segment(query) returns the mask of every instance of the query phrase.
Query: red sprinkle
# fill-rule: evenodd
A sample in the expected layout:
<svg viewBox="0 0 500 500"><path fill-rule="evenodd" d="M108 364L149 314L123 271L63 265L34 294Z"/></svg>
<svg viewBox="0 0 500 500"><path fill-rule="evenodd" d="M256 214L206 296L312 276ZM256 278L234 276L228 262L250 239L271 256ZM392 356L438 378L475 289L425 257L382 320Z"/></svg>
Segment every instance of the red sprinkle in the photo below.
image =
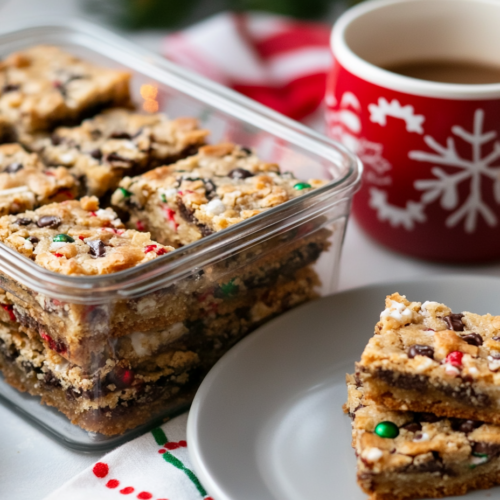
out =
<svg viewBox="0 0 500 500"><path fill-rule="evenodd" d="M121 377L122 381L124 384L129 386L132 385L132 384L134 380L134 374L132 370L124 370L124 371Z"/></svg>
<svg viewBox="0 0 500 500"><path fill-rule="evenodd" d="M44 171L45 175L50 176L55 176L55 174L53 172L49 171L45 171L45 173Z"/></svg>
<svg viewBox="0 0 500 500"><path fill-rule="evenodd" d="M90 214L90 216L95 217L98 215L93 211L91 211Z"/></svg>
<svg viewBox="0 0 500 500"><path fill-rule="evenodd" d="M109 466L105 463L99 462L94 465L93 470L94 475L99 478L105 478L109 471Z"/></svg>
<svg viewBox="0 0 500 500"><path fill-rule="evenodd" d="M68 189L62 189L56 194L61 194L66 196L69 200L74 199L74 196L72 192Z"/></svg>
<svg viewBox="0 0 500 500"><path fill-rule="evenodd" d="M154 251L155 251L155 250L157 246L157 245L152 244L154 245L149 245L144 248L144 253L148 253Z"/></svg>
<svg viewBox="0 0 500 500"><path fill-rule="evenodd" d="M17 319L13 311L13 305L7 304L0 304L1 307L7 312L8 312L10 320L14 322L17 322Z"/></svg>
<svg viewBox="0 0 500 500"><path fill-rule="evenodd" d="M212 288L210 289L204 293L198 296L197 299L199 302L203 302L212 294L214 290Z"/></svg>
<svg viewBox="0 0 500 500"><path fill-rule="evenodd" d="M149 500L151 499L153 495L151 493L147 492L144 491L144 492L139 493L137 496L138 499L143 500Z"/></svg>
<svg viewBox="0 0 500 500"><path fill-rule="evenodd" d="M156 250L156 253L158 256L163 255L167 253L168 253L166 249L164 248L158 248L160 249Z"/></svg>
<svg viewBox="0 0 500 500"><path fill-rule="evenodd" d="M163 210L164 208L165 215L167 219L171 222L173 226L175 231L177 231L178 225L178 224L175 219L175 211L164 205Z"/></svg>
<svg viewBox="0 0 500 500"><path fill-rule="evenodd" d="M41 338L46 341L49 345L49 348L59 353L65 353L67 350L66 346L61 342L58 342L53 339L49 335L42 331L40 334Z"/></svg>
<svg viewBox="0 0 500 500"><path fill-rule="evenodd" d="M83 241L85 238L85 236L81 235L79 235L78 238Z"/></svg>
<svg viewBox="0 0 500 500"><path fill-rule="evenodd" d="M54 253L54 256L59 258L64 256L63 255L63 254L58 253Z"/></svg>
<svg viewBox="0 0 500 500"><path fill-rule="evenodd" d="M139 220L139 221L136 222L136 226L139 231L144 231L146 230L145 226L143 222Z"/></svg>
<svg viewBox="0 0 500 500"><path fill-rule="evenodd" d="M132 487L126 487L121 490L120 491L121 494L130 494L134 492L134 488Z"/></svg>
<svg viewBox="0 0 500 500"><path fill-rule="evenodd" d="M454 351L454 352L449 353L447 357L446 358L446 363L453 365L451 366L461 367L462 365L462 359L464 355L463 353L458 351Z"/></svg>
<svg viewBox="0 0 500 500"><path fill-rule="evenodd" d="M106 487L113 489L118 487L119 485L119 481L115 479L111 479L106 483Z"/></svg>

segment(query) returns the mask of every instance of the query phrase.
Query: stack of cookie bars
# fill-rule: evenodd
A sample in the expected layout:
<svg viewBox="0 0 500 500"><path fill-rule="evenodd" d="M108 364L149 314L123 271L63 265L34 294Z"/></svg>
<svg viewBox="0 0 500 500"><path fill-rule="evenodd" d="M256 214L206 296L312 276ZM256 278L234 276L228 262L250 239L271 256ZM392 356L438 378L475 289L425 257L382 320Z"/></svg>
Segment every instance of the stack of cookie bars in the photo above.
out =
<svg viewBox="0 0 500 500"><path fill-rule="evenodd" d="M468 312L454 313L445 305L435 302L411 302L397 293L386 298L386 307L353 375L347 375L348 399L344 409L352 418L352 444L356 453L358 467L357 478L359 484L372 500L396 500L461 495L471 490L488 488L500 483L500 316L482 316Z"/></svg>
<svg viewBox="0 0 500 500"><path fill-rule="evenodd" d="M206 145L208 131L201 129L194 118L169 119L163 115L135 112L129 94L129 73L95 66L54 47L39 46L8 56L0 66L0 243L46 270L70 276L100 276L129 270L158 258L168 262L172 252L323 186L324 181L311 179L299 181L290 173L282 173L278 165L260 160L251 149L229 143ZM328 247L331 232L320 225L316 228L298 225L293 231L284 231L222 259L213 258L210 265L191 271L173 284L142 296L91 305L67 302L43 294L0 272L0 368L8 384L42 398L42 402L55 407L86 430L107 435L120 434L190 400L201 379L213 365L237 340L270 318L315 296L319 280L312 266Z"/></svg>

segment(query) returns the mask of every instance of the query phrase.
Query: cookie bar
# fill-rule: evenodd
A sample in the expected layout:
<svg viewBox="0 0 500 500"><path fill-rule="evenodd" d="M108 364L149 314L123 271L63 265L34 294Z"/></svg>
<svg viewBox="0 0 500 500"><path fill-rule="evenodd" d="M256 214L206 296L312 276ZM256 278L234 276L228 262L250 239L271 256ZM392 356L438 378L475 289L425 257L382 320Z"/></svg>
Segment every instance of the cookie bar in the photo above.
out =
<svg viewBox="0 0 500 500"><path fill-rule="evenodd" d="M136 175L158 166L174 162L191 154L195 154L199 146L203 145L208 131L199 128L197 120L193 118L178 118L170 121L162 114L141 114L118 108L106 111L91 119L86 120L79 126L71 128L59 128L51 135L34 135L25 139L24 143L31 150L38 152L47 165L64 165L82 182L86 194L100 196L117 187L120 180L126 175Z"/></svg>
<svg viewBox="0 0 500 500"><path fill-rule="evenodd" d="M125 177L111 199L114 206L130 214L130 224L140 230L148 230L156 240L177 247L188 244L266 211L323 185L324 181L314 180L300 182L290 173L280 173L278 165L264 162L249 150L232 144L221 144L201 147L197 155L191 156L172 165L157 168L135 178Z"/></svg>
<svg viewBox="0 0 500 500"><path fill-rule="evenodd" d="M39 159L36 154L27 153L19 144L5 144L0 146L0 215L14 214L34 209L42 205L76 198L78 190L78 184L75 178L63 167L55 168L47 168Z"/></svg>
<svg viewBox="0 0 500 500"><path fill-rule="evenodd" d="M42 402L56 407L84 429L109 435L118 434L145 422L155 415L190 401L202 377L227 350L243 336L270 318L315 296L314 289L318 280L313 270L303 269L287 280L281 280L273 286L247 297L240 307L229 312L210 308L204 317L195 321L187 320L166 330L131 335L114 341L114 357L104 357L99 367L91 371L70 362L36 333L19 325L6 295L0 297L0 367L8 382L20 390L42 397Z"/></svg>
<svg viewBox="0 0 500 500"><path fill-rule="evenodd" d="M11 134L15 132L19 136L39 130L50 130L59 125L79 122L83 118L91 115L107 106L128 106L130 101L129 86L130 73L122 71L99 67L81 60L57 47L40 45L10 55L0 63L0 116L3 124L9 124Z"/></svg>
<svg viewBox="0 0 500 500"><path fill-rule="evenodd" d="M119 299L111 303L88 305L65 302L38 294L5 275L0 275L3 287L12 301L14 314L21 325L36 332L63 357L82 366L93 366L114 347L109 343L114 339L138 332L165 330L178 323L188 319L194 321L205 316L208 311L230 312L243 306L254 293L273 285L280 279L289 279L298 271L315 262L328 246L327 234L324 229L310 235L303 235L299 229L281 234L246 252L244 260L234 255L223 269L216 265L190 271L184 278L171 285L137 298ZM100 210L96 199L86 197L81 200L48 205L32 212L0 218L0 241L16 250L44 268L61 274L87 276L108 274L133 267L166 254L173 249L150 240L149 234L125 229L112 209Z"/></svg>
<svg viewBox="0 0 500 500"><path fill-rule="evenodd" d="M431 412L438 415L484 421L500 425L500 317L489 315L482 316L468 312L453 313L449 307L435 302L411 302L397 293L386 298L386 308L382 313L373 335L364 351L361 360L356 366L356 371L365 388L367 397L392 409Z"/></svg>
<svg viewBox="0 0 500 500"><path fill-rule="evenodd" d="M500 483L500 427L478 421L438 417L431 413L416 413L408 411L392 411L366 398L363 384L353 376L347 375L348 397L344 410L352 419L352 443L357 459L357 482L371 500L405 500L423 498L438 498L454 495L461 495L471 490L488 488Z"/></svg>
<svg viewBox="0 0 500 500"><path fill-rule="evenodd" d="M173 247L166 247L151 240L148 234L126 229L111 209L100 209L97 198L85 197L78 201L69 201L47 205L34 211L28 211L18 216L8 215L0 218L0 241L46 269L68 275L102 275L127 269L147 262L171 251Z"/></svg>

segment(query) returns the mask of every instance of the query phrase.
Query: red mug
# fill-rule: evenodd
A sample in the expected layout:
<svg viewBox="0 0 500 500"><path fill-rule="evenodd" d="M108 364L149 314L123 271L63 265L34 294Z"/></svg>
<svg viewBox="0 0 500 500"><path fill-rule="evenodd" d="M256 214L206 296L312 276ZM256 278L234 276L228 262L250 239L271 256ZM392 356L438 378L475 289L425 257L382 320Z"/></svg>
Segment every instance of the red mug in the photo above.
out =
<svg viewBox="0 0 500 500"><path fill-rule="evenodd" d="M381 243L395 250L421 258L451 262L475 262L500 258L500 84L469 84L441 83L408 77L383 69L403 62L440 60L451 61L472 61L500 67L500 3L496 0L383 0L364 3L346 12L334 25L331 42L334 58L326 93L328 133L358 154L365 166L362 188L354 198L353 213L366 232Z"/></svg>

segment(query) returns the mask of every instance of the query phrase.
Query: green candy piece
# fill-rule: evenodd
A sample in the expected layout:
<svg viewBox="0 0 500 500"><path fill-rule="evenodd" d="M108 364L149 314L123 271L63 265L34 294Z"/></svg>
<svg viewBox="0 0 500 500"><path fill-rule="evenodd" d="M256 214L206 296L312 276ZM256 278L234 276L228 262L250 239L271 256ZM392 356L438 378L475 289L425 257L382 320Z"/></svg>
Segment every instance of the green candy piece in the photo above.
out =
<svg viewBox="0 0 500 500"><path fill-rule="evenodd" d="M295 188L293 189L300 190L307 189L313 187L309 184L304 182L298 182L300 183L296 183L293 187Z"/></svg>
<svg viewBox="0 0 500 500"><path fill-rule="evenodd" d="M166 195L165 194L161 194L161 200L163 203L167 203Z"/></svg>
<svg viewBox="0 0 500 500"><path fill-rule="evenodd" d="M393 423L389 421L383 421L378 424L375 428L375 432L379 437L392 439L397 437L399 434L399 430L398 426Z"/></svg>
<svg viewBox="0 0 500 500"><path fill-rule="evenodd" d="M220 287L222 291L224 297L228 297L236 295L239 290L239 286L235 284L234 283L234 279L232 279L232 280L225 284L220 285Z"/></svg>
<svg viewBox="0 0 500 500"><path fill-rule="evenodd" d="M126 189L122 187L117 188L119 189L122 194L124 198L128 198L133 195L132 194L132 193Z"/></svg>
<svg viewBox="0 0 500 500"><path fill-rule="evenodd" d="M53 242L58 242L71 243L75 241L72 237L66 234L59 234L53 237Z"/></svg>

